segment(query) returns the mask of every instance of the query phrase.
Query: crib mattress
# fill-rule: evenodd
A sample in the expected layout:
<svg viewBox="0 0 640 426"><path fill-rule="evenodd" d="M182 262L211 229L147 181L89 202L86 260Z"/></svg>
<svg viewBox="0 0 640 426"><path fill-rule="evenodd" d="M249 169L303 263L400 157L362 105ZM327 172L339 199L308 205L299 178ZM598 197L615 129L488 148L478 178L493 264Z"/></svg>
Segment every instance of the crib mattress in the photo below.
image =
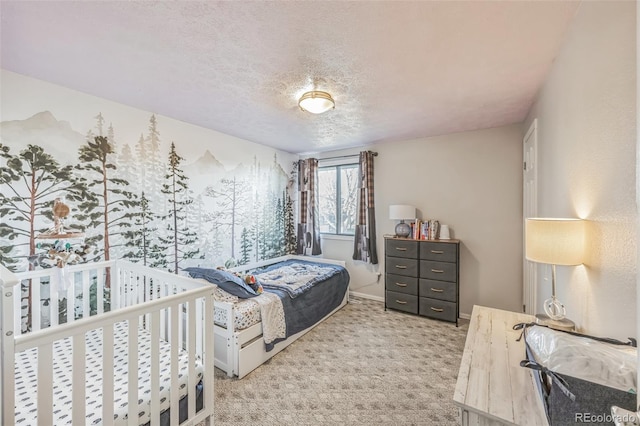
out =
<svg viewBox="0 0 640 426"><path fill-rule="evenodd" d="M37 425L37 408L36 404L37 386L37 349L17 353L15 362L16 404L16 425ZM54 405L53 419L55 425L71 425L72 399L71 391L73 358L71 338L67 338L54 343L53 351L54 361L53 379L54 383L53 395ZM94 330L86 334L86 425L102 425L102 330ZM127 424L128 386L128 359L127 342L128 334L126 321L114 324L114 423L118 425ZM150 406L151 398L149 373L151 368L151 335L141 328L138 334L138 382L139 386L138 413L138 425L150 422ZM170 359L170 344L161 340L159 347L160 353L160 404L161 412L169 408L171 384L170 363L162 364L162 360ZM188 383L188 355L186 351L179 350L179 398L185 397L190 389L195 392L196 383ZM201 360L197 357L196 364L197 382L201 380L203 370Z"/></svg>

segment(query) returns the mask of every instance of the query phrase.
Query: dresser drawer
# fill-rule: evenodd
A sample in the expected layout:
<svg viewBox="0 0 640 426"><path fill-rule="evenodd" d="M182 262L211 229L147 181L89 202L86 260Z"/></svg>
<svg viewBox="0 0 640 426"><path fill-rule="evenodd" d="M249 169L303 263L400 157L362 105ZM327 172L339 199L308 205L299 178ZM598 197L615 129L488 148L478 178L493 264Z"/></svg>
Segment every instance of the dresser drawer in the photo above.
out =
<svg viewBox="0 0 640 426"><path fill-rule="evenodd" d="M432 279L434 280L455 282L457 278L457 263L440 262L421 260L420 263L420 278Z"/></svg>
<svg viewBox="0 0 640 426"><path fill-rule="evenodd" d="M418 241L411 241L395 239L386 239L386 243L385 252L387 256L399 257L414 258L418 258Z"/></svg>
<svg viewBox="0 0 640 426"><path fill-rule="evenodd" d="M419 253L420 251L420 259L426 260L450 262L457 262L457 253L458 245L453 243L424 242L420 242Z"/></svg>
<svg viewBox="0 0 640 426"><path fill-rule="evenodd" d="M406 276L417 277L418 275L418 259L411 259L395 257L387 256L386 261L385 269L387 273L388 273Z"/></svg>
<svg viewBox="0 0 640 426"><path fill-rule="evenodd" d="M418 296L410 295L404 293L400 293L392 291L386 291L386 307L407 312L417 314L418 312Z"/></svg>
<svg viewBox="0 0 640 426"><path fill-rule="evenodd" d="M426 297L441 300L454 302L457 300L456 295L456 283L452 282L440 281L423 279L419 279L419 297Z"/></svg>
<svg viewBox="0 0 640 426"><path fill-rule="evenodd" d="M422 297L419 297L420 301L419 314L423 316L455 322L457 314L456 303Z"/></svg>
<svg viewBox="0 0 640 426"><path fill-rule="evenodd" d="M386 274L386 290L409 294L414 295L418 295L418 278L409 277L393 274Z"/></svg>

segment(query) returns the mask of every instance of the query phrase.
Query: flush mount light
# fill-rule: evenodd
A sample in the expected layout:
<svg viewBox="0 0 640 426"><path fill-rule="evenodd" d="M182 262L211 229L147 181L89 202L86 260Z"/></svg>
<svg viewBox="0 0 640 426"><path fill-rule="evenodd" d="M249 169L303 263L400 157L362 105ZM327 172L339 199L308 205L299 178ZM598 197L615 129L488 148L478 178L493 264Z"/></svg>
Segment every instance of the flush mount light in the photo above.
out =
<svg viewBox="0 0 640 426"><path fill-rule="evenodd" d="M320 114L335 108L335 102L329 93L322 91L311 91L303 94L300 98L298 104L302 110L315 114Z"/></svg>

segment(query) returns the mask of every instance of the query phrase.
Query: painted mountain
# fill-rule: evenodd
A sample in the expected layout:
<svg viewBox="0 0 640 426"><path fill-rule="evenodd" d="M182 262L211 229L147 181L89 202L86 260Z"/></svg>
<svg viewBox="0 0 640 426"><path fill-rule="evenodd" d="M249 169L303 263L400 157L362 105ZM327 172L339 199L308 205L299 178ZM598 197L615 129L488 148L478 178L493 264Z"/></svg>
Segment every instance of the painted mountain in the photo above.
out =
<svg viewBox="0 0 640 426"><path fill-rule="evenodd" d="M59 121L50 111L42 111L24 120L5 121L0 123L0 132L2 139L2 143L16 149L24 148L29 144L40 146L62 164L74 164L77 150L86 142L85 136L71 128L70 124L66 121ZM71 151L74 155L69 155Z"/></svg>
<svg viewBox="0 0 640 426"><path fill-rule="evenodd" d="M226 172L225 168L221 162L207 149L202 156L201 156L194 162L185 166L184 170L191 180L191 189L194 194L200 194L205 190L206 186L212 182L216 182L225 176ZM206 176L206 179L201 179L199 178Z"/></svg>

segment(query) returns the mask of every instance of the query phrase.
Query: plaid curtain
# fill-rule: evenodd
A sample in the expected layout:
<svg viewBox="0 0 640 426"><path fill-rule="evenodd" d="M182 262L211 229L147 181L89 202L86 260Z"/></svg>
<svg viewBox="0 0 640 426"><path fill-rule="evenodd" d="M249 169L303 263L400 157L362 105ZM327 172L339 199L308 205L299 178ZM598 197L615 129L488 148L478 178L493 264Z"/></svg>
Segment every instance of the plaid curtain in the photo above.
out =
<svg viewBox="0 0 640 426"><path fill-rule="evenodd" d="M378 260L376 244L375 210L374 195L374 167L373 163L374 155L371 151L360 152L359 163L359 183L358 206L358 220L355 231L353 259L367 262L373 264L378 264Z"/></svg>
<svg viewBox="0 0 640 426"><path fill-rule="evenodd" d="M300 210L298 227L297 232L297 240L298 240L296 253L304 255L318 255L322 253L321 249L320 240L318 200L318 189L317 185L318 177L318 160L314 158L310 158L298 161L298 195Z"/></svg>

